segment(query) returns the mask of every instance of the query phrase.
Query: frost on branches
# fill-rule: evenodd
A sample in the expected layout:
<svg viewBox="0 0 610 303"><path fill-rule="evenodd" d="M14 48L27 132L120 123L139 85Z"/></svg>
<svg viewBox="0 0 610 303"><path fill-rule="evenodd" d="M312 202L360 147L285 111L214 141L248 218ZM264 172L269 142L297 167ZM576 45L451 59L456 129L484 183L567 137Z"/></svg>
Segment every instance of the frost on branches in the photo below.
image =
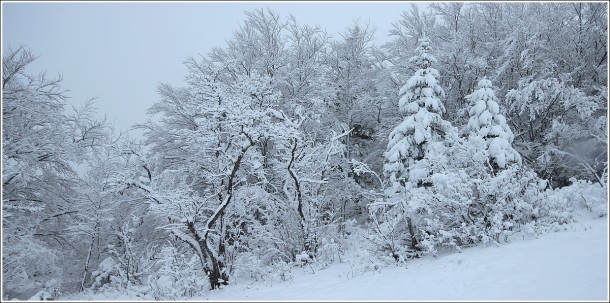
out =
<svg viewBox="0 0 610 303"><path fill-rule="evenodd" d="M219 288L293 281L293 273L310 274L339 261L349 272L348 278L414 257L509 241L518 233L520 238L563 229L584 214L607 217L607 103L607 5L600 3L518 4L502 5L474 4L433 4L423 13L414 6L389 31L394 40L375 46L373 27L356 22L335 38L323 28L305 25L265 8L251 11L226 45L197 58L187 57L184 84L178 87L163 84L158 87L159 100L148 111L148 121L141 121L142 137L133 138L98 119L92 101L69 112L68 92L57 78L27 72L35 56L24 47L4 50L2 93L2 256L2 300L57 300L131 298L163 300L202 299Z"/></svg>
<svg viewBox="0 0 610 303"><path fill-rule="evenodd" d="M500 169L504 169L508 164L513 163L521 164L521 156L511 147L514 137L512 132L507 124L504 116L499 111L499 106L490 80L484 78L478 82L477 90L466 97L472 105L469 111L470 118L468 124L468 128L471 136L480 136L484 139L486 147L490 157L490 163L496 172Z"/></svg>

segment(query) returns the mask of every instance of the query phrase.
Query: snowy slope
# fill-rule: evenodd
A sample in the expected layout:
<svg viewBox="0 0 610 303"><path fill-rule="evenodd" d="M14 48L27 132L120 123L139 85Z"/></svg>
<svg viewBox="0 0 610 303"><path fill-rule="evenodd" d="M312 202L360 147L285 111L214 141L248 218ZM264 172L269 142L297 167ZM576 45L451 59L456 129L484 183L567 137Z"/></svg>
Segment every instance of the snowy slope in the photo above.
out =
<svg viewBox="0 0 610 303"><path fill-rule="evenodd" d="M539 235L539 239L515 237L511 242L496 246L466 248L462 253L453 253L435 258L425 258L409 261L405 267L392 266L359 274L355 269L364 267L352 261L332 265L322 270L314 270L310 267L293 268L287 282L246 282L236 278L225 288L209 292L204 296L189 298L188 301L298 300L397 300L401 301L442 300L596 300L608 301L608 217L600 219L581 219L576 223L566 225L564 231ZM125 293L105 292L107 293L65 295L59 300L155 300L150 294L140 296Z"/></svg>
<svg viewBox="0 0 610 303"><path fill-rule="evenodd" d="M305 268L294 276L291 281L269 284L234 285L214 292L197 300L405 300L608 300L608 230L607 218L582 221L569 225L567 231L545 234L536 239L515 239L511 243L498 246L469 248L460 253L447 255L434 259L422 259L409 262L407 268L391 267L353 277L348 264L337 264L312 274L310 269Z"/></svg>

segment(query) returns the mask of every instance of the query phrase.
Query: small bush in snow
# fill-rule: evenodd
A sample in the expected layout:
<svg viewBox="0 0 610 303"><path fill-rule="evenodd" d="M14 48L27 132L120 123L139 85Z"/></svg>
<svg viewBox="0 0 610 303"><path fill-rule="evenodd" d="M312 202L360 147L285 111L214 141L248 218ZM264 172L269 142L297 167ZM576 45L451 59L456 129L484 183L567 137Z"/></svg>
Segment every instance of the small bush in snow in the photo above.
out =
<svg viewBox="0 0 610 303"><path fill-rule="evenodd" d="M160 257L160 262L161 266L158 272L149 277L149 283L151 287L153 296L157 300L183 300L197 295L201 295L203 291L208 290L209 281L203 273L199 260L196 256L186 256L180 253L172 246L166 246L161 250Z"/></svg>
<svg viewBox="0 0 610 303"><path fill-rule="evenodd" d="M112 257L108 257L98 264L98 269L92 272L91 276L94 281L92 288L97 290L106 287L111 287L122 288L126 285L125 273L121 267Z"/></svg>

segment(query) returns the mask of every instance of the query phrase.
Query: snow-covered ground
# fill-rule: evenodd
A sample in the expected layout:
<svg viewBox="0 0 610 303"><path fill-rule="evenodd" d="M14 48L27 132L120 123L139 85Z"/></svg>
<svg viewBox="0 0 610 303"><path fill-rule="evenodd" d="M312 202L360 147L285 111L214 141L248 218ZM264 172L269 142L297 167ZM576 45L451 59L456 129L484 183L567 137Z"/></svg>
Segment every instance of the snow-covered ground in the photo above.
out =
<svg viewBox="0 0 610 303"><path fill-rule="evenodd" d="M189 301L256 300L304 300L308 301L317 300L474 300L608 300L608 217L599 219L583 218L566 226L564 231L542 234L537 239L515 236L510 243L464 249L462 253L446 254L437 258L428 257L409 261L402 268L392 265L374 270L362 272L354 269L363 268L362 264L346 261L334 264L324 269L314 271L312 267L293 268L286 282L249 282L234 278L231 285L222 289L209 292L204 296L190 298ZM102 294L80 294L73 296L65 296L60 300L154 300L149 294L139 298L128 294L106 293Z"/></svg>
<svg viewBox="0 0 610 303"><path fill-rule="evenodd" d="M314 274L307 267L294 275L290 281L270 284L234 285L211 293L206 297L197 300L410 300L608 300L608 229L607 218L586 220L570 224L565 231L540 235L538 239L514 239L511 243L495 246L464 249L462 253L450 254L436 258L426 258L408 262L406 268L390 267L354 276L350 272L351 266L346 263L333 265Z"/></svg>

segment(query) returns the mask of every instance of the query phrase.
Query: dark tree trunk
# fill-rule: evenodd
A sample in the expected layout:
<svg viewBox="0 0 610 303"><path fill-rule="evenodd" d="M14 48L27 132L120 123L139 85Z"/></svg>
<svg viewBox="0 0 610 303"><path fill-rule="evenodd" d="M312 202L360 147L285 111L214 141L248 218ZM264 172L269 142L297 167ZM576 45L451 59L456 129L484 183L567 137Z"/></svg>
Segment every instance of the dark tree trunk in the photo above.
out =
<svg viewBox="0 0 610 303"><path fill-rule="evenodd" d="M300 224L301 230L304 236L304 240L303 245L305 251L311 255L313 246L316 245L312 245L309 233L308 228L306 228L306 222L305 217L303 211L303 203L302 194L301 190L300 183L296 175L292 170L292 165L295 159L296 152L297 146L297 141L295 138L291 153L291 158L289 163L287 169L294 183L297 197L297 209L300 219Z"/></svg>
<svg viewBox="0 0 610 303"><path fill-rule="evenodd" d="M411 239L410 247L415 251L419 250L419 248L417 246L418 243L417 238L415 234L415 229L413 224L411 218L407 218L407 223Z"/></svg>
<svg viewBox="0 0 610 303"><path fill-rule="evenodd" d="M217 222L222 216L226 208L230 203L232 199L234 180L238 171L244 156L250 147L255 145L256 143L248 134L244 132L242 127L242 133L246 136L250 143L247 147L242 148L241 152L235 162L227 183L225 199L206 224L206 231L202 239L205 253L210 259L212 265L212 269L208 276L209 277L211 289L215 289L223 285L228 285L229 278L228 273L224 270L225 266L223 261L219 260L219 256L224 252L224 237L219 237L219 248L218 255L215 255L209 245L210 245L209 233Z"/></svg>

